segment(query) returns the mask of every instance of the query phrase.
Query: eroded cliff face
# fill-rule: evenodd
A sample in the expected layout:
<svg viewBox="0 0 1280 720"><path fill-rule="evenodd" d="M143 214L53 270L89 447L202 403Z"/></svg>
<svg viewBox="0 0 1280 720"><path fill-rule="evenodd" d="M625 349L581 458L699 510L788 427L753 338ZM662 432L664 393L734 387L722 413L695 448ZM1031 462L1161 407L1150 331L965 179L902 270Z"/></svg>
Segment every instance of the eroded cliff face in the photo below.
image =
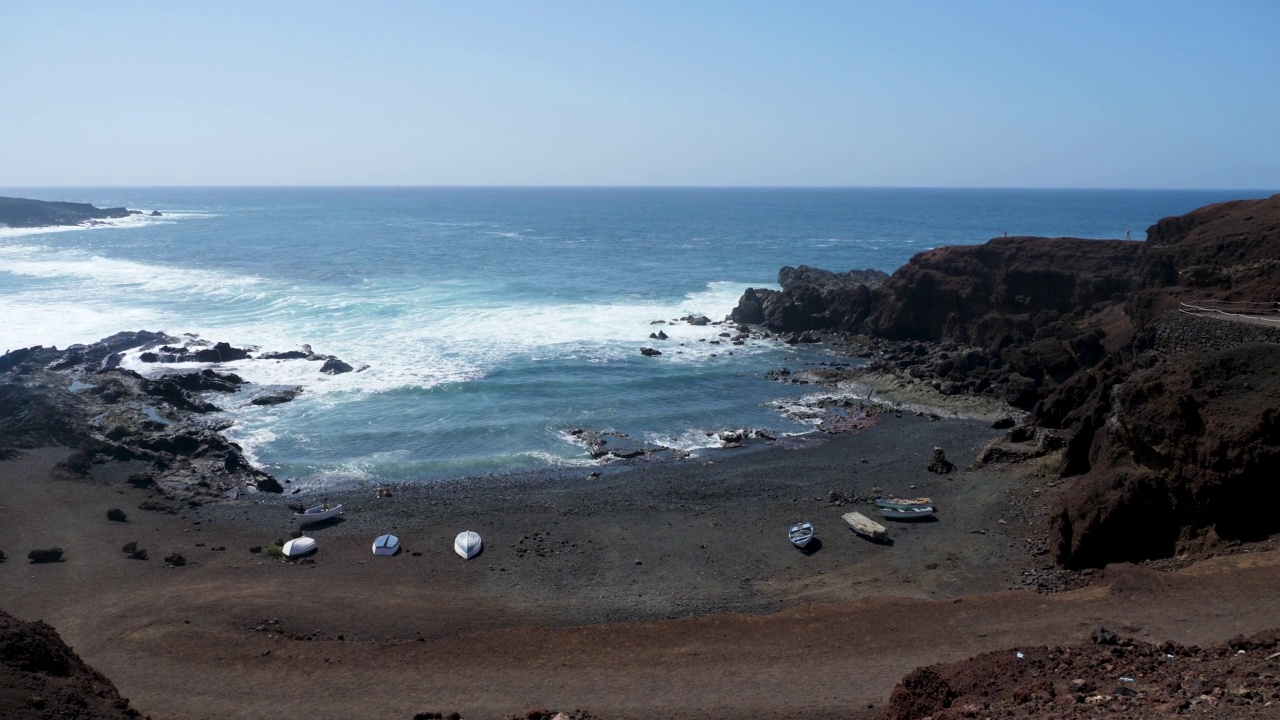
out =
<svg viewBox="0 0 1280 720"><path fill-rule="evenodd" d="M1066 431L1068 439L1060 467L1061 476L1079 478L1052 511L1056 560L1065 566L1078 567L1169 555L1179 548L1263 536L1280 530L1280 524L1263 513L1239 512L1239 506L1264 507L1280 499L1279 482L1266 473L1280 458L1280 323L1251 323L1187 316L1178 303L1237 302L1272 311L1280 297L1280 197L1216 204L1153 224L1145 242L1000 237L983 245L939 248L919 254L880 285L825 286L795 278L780 291L748 291L739 307L741 322L759 322L777 333L828 329L899 341L934 341L959 346L930 370L957 392L1002 393L1005 401L1029 411L1030 424Z"/></svg>
<svg viewBox="0 0 1280 720"><path fill-rule="evenodd" d="M1274 309L1280 293L1280 195L1265 199L1218 204L1152 225L1141 259L1142 287L1125 299L1124 307L1134 327L1134 340L1115 350L1099 368L1073 378L1049 394L1032 421L1070 429L1073 433L1063 460L1062 474L1078 477L1051 513L1057 562L1070 567L1096 566L1115 561L1161 557L1237 541L1261 539L1280 530L1280 520L1263 510L1280 500L1280 483L1274 471L1280 461L1280 323L1255 323L1189 316L1178 311L1180 301L1203 305L1231 302L1257 310Z"/></svg>

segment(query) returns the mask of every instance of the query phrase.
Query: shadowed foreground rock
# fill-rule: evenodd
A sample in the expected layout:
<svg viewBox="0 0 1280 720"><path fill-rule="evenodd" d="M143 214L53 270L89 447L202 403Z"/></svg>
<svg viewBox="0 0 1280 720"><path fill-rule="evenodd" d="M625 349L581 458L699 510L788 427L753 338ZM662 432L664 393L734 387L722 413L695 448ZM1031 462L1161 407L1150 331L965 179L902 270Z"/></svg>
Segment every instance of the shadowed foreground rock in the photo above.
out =
<svg viewBox="0 0 1280 720"><path fill-rule="evenodd" d="M1017 717L1029 720L1068 720L1107 717L1120 717L1143 720L1187 714L1198 718L1225 719L1275 717L1280 701L1280 680L1275 672L1274 653L1280 649L1280 630L1271 630L1209 648L1187 647L1172 643L1157 645L1120 638L1103 630L1107 643L1093 642L1075 646L1014 648L983 654L967 660L919 668L907 675L893 691L882 720L958 720L962 718Z"/></svg>
<svg viewBox="0 0 1280 720"><path fill-rule="evenodd" d="M53 628L42 622L22 622L0 610L0 718L73 718L81 720L113 720L138 717L139 713L130 707L128 699L122 698L111 681L87 665L62 640Z"/></svg>

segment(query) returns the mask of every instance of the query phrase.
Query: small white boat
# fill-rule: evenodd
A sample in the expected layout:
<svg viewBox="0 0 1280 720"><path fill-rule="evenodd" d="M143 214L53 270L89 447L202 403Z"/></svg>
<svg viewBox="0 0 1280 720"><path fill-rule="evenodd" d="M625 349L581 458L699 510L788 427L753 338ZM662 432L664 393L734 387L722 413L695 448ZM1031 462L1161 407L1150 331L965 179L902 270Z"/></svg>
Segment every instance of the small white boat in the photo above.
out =
<svg viewBox="0 0 1280 720"><path fill-rule="evenodd" d="M806 547L814 537L814 530L811 522L807 521L802 521L791 525L788 531L788 538L790 542L798 548L802 549Z"/></svg>
<svg viewBox="0 0 1280 720"><path fill-rule="evenodd" d="M388 534L384 534L377 537L372 544L372 551L375 556L393 556L400 550L398 538L394 535Z"/></svg>
<svg viewBox="0 0 1280 720"><path fill-rule="evenodd" d="M887 538L887 531L885 527L858 512L851 512L843 515L842 517L856 533L876 542L884 542Z"/></svg>
<svg viewBox="0 0 1280 720"><path fill-rule="evenodd" d="M908 498L887 498L881 497L875 499L875 504L878 508L897 509L915 509L928 507L932 506L932 499L928 497Z"/></svg>
<svg viewBox="0 0 1280 720"><path fill-rule="evenodd" d="M304 536L287 541L282 548L282 553L284 557L289 558L300 557L316 551L317 547L316 541L312 537Z"/></svg>
<svg viewBox="0 0 1280 720"><path fill-rule="evenodd" d="M922 506L924 507L902 508L881 508L881 515L886 519L904 521L910 521L928 518L933 516L935 512L935 508L931 506Z"/></svg>
<svg viewBox="0 0 1280 720"><path fill-rule="evenodd" d="M454 548L456 553L464 559L470 559L476 556L482 550L482 542L479 534L472 531L465 531L458 534L455 539Z"/></svg>
<svg viewBox="0 0 1280 720"><path fill-rule="evenodd" d="M340 504L332 507L326 507L322 505L306 509L304 513L295 513L293 519L301 526L312 524L340 516L343 511L343 505Z"/></svg>

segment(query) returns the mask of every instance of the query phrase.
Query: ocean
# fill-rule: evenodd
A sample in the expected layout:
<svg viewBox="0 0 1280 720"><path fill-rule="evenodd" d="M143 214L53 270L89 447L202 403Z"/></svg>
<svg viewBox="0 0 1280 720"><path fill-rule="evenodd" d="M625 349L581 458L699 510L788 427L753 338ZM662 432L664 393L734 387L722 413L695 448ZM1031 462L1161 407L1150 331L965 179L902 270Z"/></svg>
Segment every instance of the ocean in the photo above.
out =
<svg viewBox="0 0 1280 720"><path fill-rule="evenodd" d="M610 430L693 452L719 444L714 431L740 427L767 428L780 435L806 434L812 427L779 411L806 388L769 381L765 371L833 360L824 348L754 341L738 347L717 341L728 328L671 322L689 314L724 320L746 287L775 287L780 266L805 264L835 270L874 268L891 273L917 252L944 245L980 243L1001 234L1143 239L1150 223L1209 203L1267 193L1239 191L563 188L138 188L0 189L2 195L161 211L162 218L136 217L93 228L0 231L0 348L88 343L122 330L157 330L279 352L307 345L367 370L329 377L308 361L245 360L224 366L256 384L303 386L304 392L291 403L265 407L215 398L235 423L228 432L262 468L301 487L370 482L409 482L594 464L569 429ZM125 365L146 374L176 369L142 363L133 355ZM659 347L662 357L642 357L641 346ZM659 328L670 340L648 339Z"/></svg>

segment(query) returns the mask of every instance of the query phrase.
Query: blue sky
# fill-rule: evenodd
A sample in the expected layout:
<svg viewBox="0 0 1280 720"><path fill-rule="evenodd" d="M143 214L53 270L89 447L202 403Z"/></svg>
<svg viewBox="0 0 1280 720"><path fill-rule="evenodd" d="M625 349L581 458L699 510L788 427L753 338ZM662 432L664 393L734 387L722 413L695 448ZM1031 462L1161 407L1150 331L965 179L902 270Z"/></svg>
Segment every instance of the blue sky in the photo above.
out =
<svg viewBox="0 0 1280 720"><path fill-rule="evenodd" d="M1229 188L1280 188L1280 1L1042 2L441 2L47 2L0 0L0 186L160 185L706 185Z"/></svg>

